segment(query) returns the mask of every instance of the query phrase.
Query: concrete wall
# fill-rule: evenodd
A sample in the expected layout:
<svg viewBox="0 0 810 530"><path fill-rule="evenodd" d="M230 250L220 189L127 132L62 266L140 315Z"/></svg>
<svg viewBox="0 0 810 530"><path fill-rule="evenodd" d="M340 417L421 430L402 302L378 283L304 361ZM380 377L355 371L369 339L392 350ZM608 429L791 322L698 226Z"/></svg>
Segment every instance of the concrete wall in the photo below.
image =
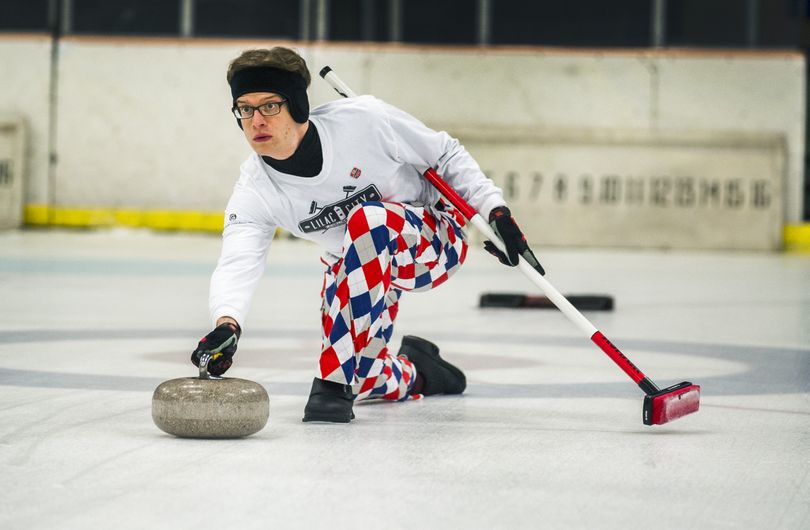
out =
<svg viewBox="0 0 810 530"><path fill-rule="evenodd" d="M795 222L801 220L804 143L804 59L800 54L756 52L673 52L533 49L496 49L347 45L286 45L300 49L314 73L328 63L359 93L371 93L407 110L434 127L499 130L513 127L552 134L558 130L630 131L634 134L694 134L715 135L766 134L785 139L784 220ZM61 42L59 66L59 100L56 124L58 160L52 192L53 206L197 210L221 210L248 149L228 110L229 96L223 73L229 60L242 49L280 44L276 42L73 38ZM31 171L27 202L41 202L47 199L47 159L41 150L48 116L30 111L47 104L47 41L0 39L0 66L14 81L14 87L0 86L0 112L19 107L32 127ZM337 97L324 81L314 78L311 93L313 105Z"/></svg>
<svg viewBox="0 0 810 530"><path fill-rule="evenodd" d="M49 36L41 35L32 35L0 34L0 106L0 115L15 117L22 117L25 125L26 163L25 201L29 202L48 203L48 184L49 158L48 143L50 123L49 108L49 98L51 41Z"/></svg>
<svg viewBox="0 0 810 530"><path fill-rule="evenodd" d="M510 207L530 241L540 245L590 246L594 245L651 248L734 249L763 250L781 248L783 231L781 196L786 164L785 141L781 135L595 130L567 130L539 131L512 127L508 129L454 129L488 174L503 190Z"/></svg>
<svg viewBox="0 0 810 530"><path fill-rule="evenodd" d="M209 45L175 41L167 43L93 40L67 40L62 44L59 67L59 102L57 128L59 159L55 196L57 205L120 207L143 209L222 210L237 176L239 165L250 152L230 112L230 96L224 72L229 60L239 53L241 45Z"/></svg>

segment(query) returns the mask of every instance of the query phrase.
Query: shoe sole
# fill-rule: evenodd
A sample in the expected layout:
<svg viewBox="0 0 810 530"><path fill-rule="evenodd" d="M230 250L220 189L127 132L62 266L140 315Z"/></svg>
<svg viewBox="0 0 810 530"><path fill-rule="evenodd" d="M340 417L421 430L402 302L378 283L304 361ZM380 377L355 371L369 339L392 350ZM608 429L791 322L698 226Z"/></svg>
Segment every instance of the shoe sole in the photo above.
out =
<svg viewBox="0 0 810 530"><path fill-rule="evenodd" d="M342 417L338 418L334 417L330 417L313 415L306 415L302 418L302 422L313 423L350 423L351 420L355 419L354 413L352 412L350 418Z"/></svg>

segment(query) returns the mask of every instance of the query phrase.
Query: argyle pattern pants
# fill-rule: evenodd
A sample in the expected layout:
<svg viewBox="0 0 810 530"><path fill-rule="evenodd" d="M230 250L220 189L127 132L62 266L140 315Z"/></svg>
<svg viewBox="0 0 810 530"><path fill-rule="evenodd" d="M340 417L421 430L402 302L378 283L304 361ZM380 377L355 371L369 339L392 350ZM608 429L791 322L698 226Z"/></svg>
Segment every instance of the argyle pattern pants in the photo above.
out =
<svg viewBox="0 0 810 530"><path fill-rule="evenodd" d="M461 229L465 220L458 211L441 205L436 210L397 203L366 202L357 206L348 217L343 248L343 257L326 267L322 292L322 350L319 363L320 379L354 385L356 399L380 398L398 401L421 397L407 395L416 375L413 364L405 358L391 355L387 348L398 309L398 300L403 291L424 291L442 284L457 270L466 257L467 245Z"/></svg>

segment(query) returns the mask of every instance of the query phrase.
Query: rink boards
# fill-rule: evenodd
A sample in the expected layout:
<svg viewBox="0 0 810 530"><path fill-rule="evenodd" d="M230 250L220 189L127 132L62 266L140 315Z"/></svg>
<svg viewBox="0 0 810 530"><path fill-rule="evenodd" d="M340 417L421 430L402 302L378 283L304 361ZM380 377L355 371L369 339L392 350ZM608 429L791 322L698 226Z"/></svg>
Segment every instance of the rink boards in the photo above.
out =
<svg viewBox="0 0 810 530"><path fill-rule="evenodd" d="M588 131L549 131L481 129L470 130L458 129L457 134L485 171L499 186L530 241L537 244L556 245L708 249L779 249L782 243L782 197L785 166L785 144L778 135L749 135Z"/></svg>

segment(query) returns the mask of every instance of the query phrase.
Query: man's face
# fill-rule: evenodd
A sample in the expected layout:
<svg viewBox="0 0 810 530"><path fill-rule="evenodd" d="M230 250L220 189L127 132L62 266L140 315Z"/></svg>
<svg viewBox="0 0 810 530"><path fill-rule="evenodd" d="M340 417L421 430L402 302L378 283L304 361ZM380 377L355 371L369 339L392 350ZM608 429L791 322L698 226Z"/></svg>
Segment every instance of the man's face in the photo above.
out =
<svg viewBox="0 0 810 530"><path fill-rule="evenodd" d="M294 121L289 112L288 103L283 103L279 113L271 116L264 116L258 109L254 110L252 118L241 119L243 131L250 146L257 154L267 156L280 160L288 158L294 153L298 145L298 137L295 133L298 123ZM245 106L258 107L265 104L284 101L284 97L275 93L265 92L256 92L242 95L236 101L236 107Z"/></svg>

